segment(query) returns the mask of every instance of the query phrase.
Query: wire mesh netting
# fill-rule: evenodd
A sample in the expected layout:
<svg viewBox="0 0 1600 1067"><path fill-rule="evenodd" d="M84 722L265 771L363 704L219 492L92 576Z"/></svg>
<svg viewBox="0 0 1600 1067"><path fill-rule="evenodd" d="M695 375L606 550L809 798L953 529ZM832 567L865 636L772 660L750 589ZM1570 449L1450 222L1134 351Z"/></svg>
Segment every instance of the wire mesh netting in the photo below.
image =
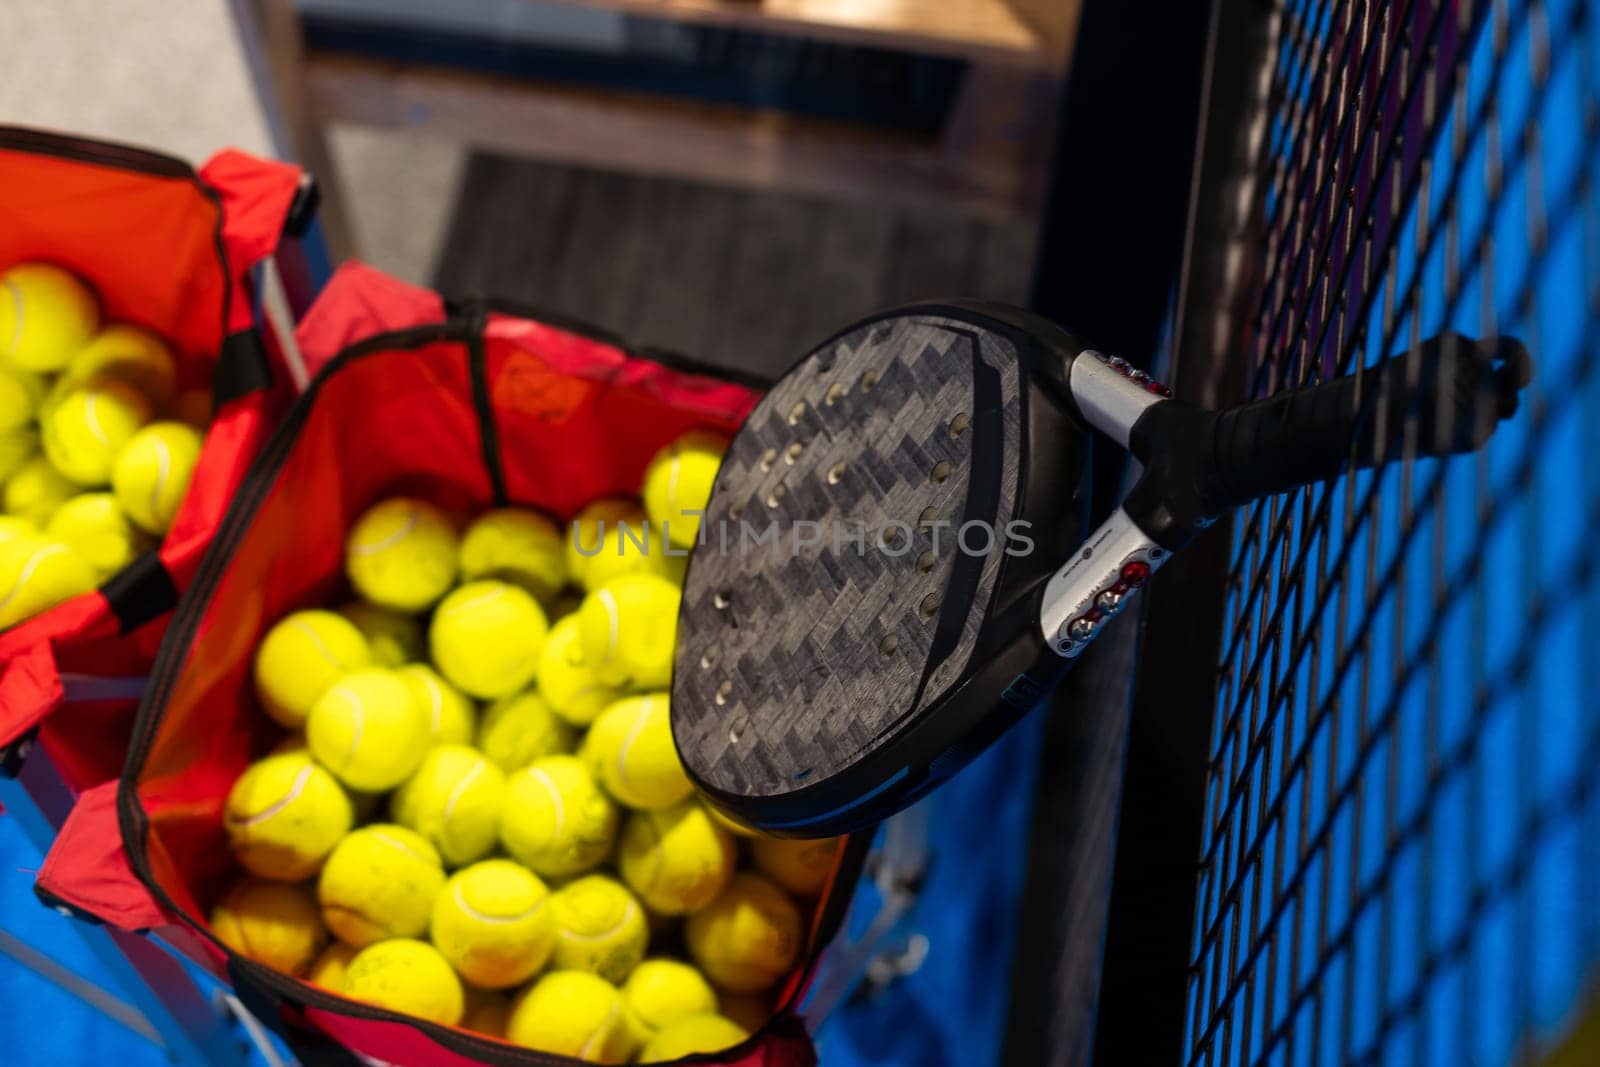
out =
<svg viewBox="0 0 1600 1067"><path fill-rule="evenodd" d="M1582 0L1480 0L1476 2L1293 0L1275 12L1275 51L1262 133L1253 314L1236 344L1257 395L1417 355L1421 340L1446 332L1520 338L1537 367L1520 411L1480 453L1439 462L1398 452L1379 468L1242 510L1234 519L1193 940L1187 1028L1190 1064L1490 1064L1514 1062L1557 1037L1577 1013L1600 956L1600 743L1600 463L1600 231L1592 182L1600 135L1600 39Z"/></svg>

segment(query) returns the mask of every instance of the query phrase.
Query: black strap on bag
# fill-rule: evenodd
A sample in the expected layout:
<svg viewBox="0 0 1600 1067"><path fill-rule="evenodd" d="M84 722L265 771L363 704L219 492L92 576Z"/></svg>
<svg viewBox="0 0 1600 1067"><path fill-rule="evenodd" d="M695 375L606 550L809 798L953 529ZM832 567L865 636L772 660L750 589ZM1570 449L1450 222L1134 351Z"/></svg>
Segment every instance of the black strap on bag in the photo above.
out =
<svg viewBox="0 0 1600 1067"><path fill-rule="evenodd" d="M180 594L176 583L157 552L153 550L143 554L107 581L100 590L119 622L121 634L126 635L148 622L176 608Z"/></svg>
<svg viewBox="0 0 1600 1067"><path fill-rule="evenodd" d="M222 343L213 380L214 402L219 409L231 401L250 393L270 387L273 383L270 357L257 330L249 329L229 334Z"/></svg>

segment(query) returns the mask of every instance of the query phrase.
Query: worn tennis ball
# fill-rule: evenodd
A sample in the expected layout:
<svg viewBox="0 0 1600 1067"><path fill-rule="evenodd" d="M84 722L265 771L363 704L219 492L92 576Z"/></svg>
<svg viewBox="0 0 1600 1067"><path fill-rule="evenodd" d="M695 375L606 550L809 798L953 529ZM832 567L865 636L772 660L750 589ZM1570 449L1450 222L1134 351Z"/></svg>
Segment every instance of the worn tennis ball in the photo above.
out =
<svg viewBox="0 0 1600 1067"><path fill-rule="evenodd" d="M146 536L133 524L111 493L89 493L75 497L63 503L52 515L45 531L49 538L67 545L94 569L98 580L102 581L129 565L149 545Z"/></svg>
<svg viewBox="0 0 1600 1067"><path fill-rule="evenodd" d="M650 935L644 912L637 899L620 883L603 875L588 875L564 885L553 894L551 902L554 917L555 941L551 962L552 968L588 971L615 983L623 981L644 957Z"/></svg>
<svg viewBox="0 0 1600 1067"><path fill-rule="evenodd" d="M477 737L479 750L506 772L515 771L544 756L570 752L574 744L573 730L565 722L555 716L536 691L529 691L503 698L490 706L483 715Z"/></svg>
<svg viewBox="0 0 1600 1067"><path fill-rule="evenodd" d="M511 1008L511 1002L505 995L464 985L463 989L465 996L465 1008L459 1025L463 1028L488 1036L505 1039Z"/></svg>
<svg viewBox="0 0 1600 1067"><path fill-rule="evenodd" d="M547 619L537 601L520 587L493 579L464 584L447 596L435 611L428 634L434 664L451 683L472 696L488 699L510 695L525 688L534 677L548 629Z"/></svg>
<svg viewBox="0 0 1600 1067"><path fill-rule="evenodd" d="M476 750L465 745L449 744L430 748L415 772L391 795L391 812L393 820L423 836L439 852L446 866L457 867L477 861L493 850L498 841L498 824L506 789L503 772Z"/></svg>
<svg viewBox="0 0 1600 1067"><path fill-rule="evenodd" d="M117 455L110 473L111 484L117 498L134 522L150 533L160 535L169 530L189 490L201 454L202 436L194 428L181 422L165 421L150 424L135 432Z"/></svg>
<svg viewBox="0 0 1600 1067"><path fill-rule="evenodd" d="M97 577L92 566L66 545L47 539L18 538L0 543L0 628L12 625L95 588Z"/></svg>
<svg viewBox="0 0 1600 1067"><path fill-rule="evenodd" d="M618 862L624 880L652 911L667 915L687 915L711 903L727 885L733 872L736 856L732 838L718 827L698 801L691 799L669 809L633 813L625 823L619 845Z"/></svg>
<svg viewBox="0 0 1600 1067"><path fill-rule="evenodd" d="M267 757L249 766L231 788L224 808L224 824L236 858L245 869L258 877L294 883L316 874L336 844L350 831L354 817L351 800L330 773L315 763L306 751L291 751Z"/></svg>
<svg viewBox="0 0 1600 1067"><path fill-rule="evenodd" d="M477 714L474 704L427 665L414 663L397 668L394 673L409 687L414 699L426 714L434 744L472 744L477 730Z"/></svg>
<svg viewBox="0 0 1600 1067"><path fill-rule="evenodd" d="M749 1034L745 1029L724 1016L709 1012L679 1020L665 1027L646 1044L636 1060L643 1064L672 1061L696 1053L720 1052L739 1044L748 1038Z"/></svg>
<svg viewBox="0 0 1600 1067"><path fill-rule="evenodd" d="M508 1040L523 1046L592 1063L623 1064L634 1050L624 1023L621 994L610 982L588 972L555 970L541 977L514 1003L507 1027Z"/></svg>
<svg viewBox="0 0 1600 1067"><path fill-rule="evenodd" d="M128 324L114 324L105 327L84 347L74 355L51 390L59 396L74 387L98 377L110 377L125 382L143 395L158 412L170 410L176 396L177 363L172 351L165 341L148 330Z"/></svg>
<svg viewBox="0 0 1600 1067"><path fill-rule="evenodd" d="M752 853L755 866L788 892L802 896L814 896L823 890L832 871L843 839L836 837L820 839L794 839L760 838L753 842Z"/></svg>
<svg viewBox="0 0 1600 1067"><path fill-rule="evenodd" d="M305 976L308 982L334 992L343 992L349 965L360 949L336 939L329 943L308 969ZM307 895L311 897L315 907L315 897L307 890Z"/></svg>
<svg viewBox="0 0 1600 1067"><path fill-rule="evenodd" d="M666 1026L689 1017L718 1011L718 997L707 981L692 965L677 959L658 957L644 960L635 967L621 987L625 1010L625 1020L635 1044L643 1046Z"/></svg>
<svg viewBox="0 0 1600 1067"><path fill-rule="evenodd" d="M550 604L567 581L566 549L560 527L546 516L524 508L501 508L484 513L473 520L462 536L459 556L460 574L465 581L492 578L510 582L525 589L543 604Z"/></svg>
<svg viewBox="0 0 1600 1067"><path fill-rule="evenodd" d="M416 771L433 740L426 712L413 698L410 688L392 671L367 668L344 675L319 697L306 720L307 744L313 756L351 789L380 793L398 785Z"/></svg>
<svg viewBox="0 0 1600 1067"><path fill-rule="evenodd" d="M119 455L138 430L148 422L152 414L149 402L133 387L119 380L104 377L93 379L64 393L40 414L41 441L46 457L61 474L78 485L89 489L110 484L113 467Z"/></svg>
<svg viewBox="0 0 1600 1067"><path fill-rule="evenodd" d="M60 505L81 491L77 485L64 477L44 457L30 451L29 455L19 462L6 481L3 493L3 506L7 514L23 517L42 528Z"/></svg>
<svg viewBox="0 0 1600 1067"><path fill-rule="evenodd" d="M551 710L567 722L577 726L588 726L605 707L621 696L617 690L601 682L583 656L581 626L575 613L559 619L553 624L541 653L537 674L538 691Z"/></svg>
<svg viewBox="0 0 1600 1067"><path fill-rule="evenodd" d="M34 420L47 391L44 380L36 374L19 368L0 365L0 432L9 432L28 428Z"/></svg>
<svg viewBox="0 0 1600 1067"><path fill-rule="evenodd" d="M690 915L685 927L685 939L691 958L716 986L735 992L755 992L769 988L792 969L804 942L801 916L788 896L765 876L746 871L735 874L722 894L710 904Z"/></svg>
<svg viewBox="0 0 1600 1067"><path fill-rule="evenodd" d="M625 806L646 811L672 807L690 796L694 789L679 758L671 733L668 693L660 692L621 699L605 709L593 722L578 753L613 798Z"/></svg>
<svg viewBox="0 0 1600 1067"><path fill-rule="evenodd" d="M646 468L642 490L645 506L652 522L679 548L690 548L697 542L703 514L709 499L728 441L725 436L705 431L693 431L681 436L657 452Z"/></svg>
<svg viewBox="0 0 1600 1067"><path fill-rule="evenodd" d="M445 511L425 501L409 497L394 497L375 504L357 519L346 538L345 571L356 591L369 602L402 611L420 612L434 605L454 584L457 573L458 541L454 523Z"/></svg>
<svg viewBox="0 0 1600 1067"><path fill-rule="evenodd" d="M245 878L235 884L210 913L210 926L219 940L239 954L288 974L298 975L311 966L328 940L328 933L315 898L307 886Z"/></svg>
<svg viewBox="0 0 1600 1067"><path fill-rule="evenodd" d="M87 285L66 270L50 264L34 262L16 265L0 274L0 359L13 366L41 374L60 370L92 339L99 325L99 305Z"/></svg>
<svg viewBox="0 0 1600 1067"><path fill-rule="evenodd" d="M407 828L393 824L376 823L352 831L336 844L324 865L318 883L318 896L326 923L338 938L358 948L389 938L422 936L428 927L434 903L446 880L438 853L425 839Z"/></svg>
<svg viewBox="0 0 1600 1067"><path fill-rule="evenodd" d="M511 856L540 875L553 877L577 874L592 869L607 857L615 840L618 818L617 809L582 762L571 755L544 756L510 776L500 823L500 841Z"/></svg>
<svg viewBox="0 0 1600 1067"><path fill-rule="evenodd" d="M373 665L388 668L397 668L420 661L424 655L424 638L421 624L413 615L360 601L352 601L337 608L338 613L356 626L367 640Z"/></svg>
<svg viewBox="0 0 1600 1067"><path fill-rule="evenodd" d="M584 658L601 681L621 689L664 689L669 685L675 646L677 618L681 596L678 587L662 578L648 575L629 575L618 578L586 596L578 614Z"/></svg>
<svg viewBox="0 0 1600 1067"><path fill-rule="evenodd" d="M345 674L368 667L371 663L370 648L359 630L344 617L324 610L296 611L277 622L266 634L257 649L253 669L255 687L263 709L275 720L290 730L302 728L316 701Z"/></svg>
<svg viewBox="0 0 1600 1067"><path fill-rule="evenodd" d="M464 1010L464 995L460 980L439 950L423 941L399 938L380 942L363 948L350 963L345 978L344 994L354 999L393 1011L449 1026L459 1023Z"/></svg>
<svg viewBox="0 0 1600 1067"><path fill-rule="evenodd" d="M526 981L544 966L554 948L555 926L548 887L529 870L509 860L491 859L471 865L453 874L434 904L430 929L431 939L465 981L484 989L506 989Z"/></svg>

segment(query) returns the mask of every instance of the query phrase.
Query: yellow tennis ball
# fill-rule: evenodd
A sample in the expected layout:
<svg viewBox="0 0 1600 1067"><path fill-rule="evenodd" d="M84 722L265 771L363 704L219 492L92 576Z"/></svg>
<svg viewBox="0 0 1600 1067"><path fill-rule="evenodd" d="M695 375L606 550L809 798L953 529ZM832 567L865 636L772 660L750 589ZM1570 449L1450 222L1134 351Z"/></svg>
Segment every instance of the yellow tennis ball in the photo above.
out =
<svg viewBox="0 0 1600 1067"><path fill-rule="evenodd" d="M566 550L561 531L555 522L537 512L520 508L502 508L489 511L474 519L462 536L459 559L460 571L463 580L493 578L519 585L545 605L551 602L567 581Z"/></svg>
<svg viewBox="0 0 1600 1067"><path fill-rule="evenodd" d="M690 964L672 958L651 958L638 964L621 987L625 1010L625 1021L636 1044L644 1045L666 1026L689 1017L718 1011L718 997L703 975Z"/></svg>
<svg viewBox="0 0 1600 1067"><path fill-rule="evenodd" d="M480 723L477 739L479 749L504 771L513 772L544 756L571 752L574 742L572 730L566 723L556 717L536 692L531 690L498 700L486 710Z"/></svg>
<svg viewBox="0 0 1600 1067"><path fill-rule="evenodd" d="M433 661L443 676L469 695L487 699L509 695L526 687L535 675L548 628L546 618L536 599L518 586L487 579L462 585L443 600L434 614L428 634Z"/></svg>
<svg viewBox="0 0 1600 1067"><path fill-rule="evenodd" d="M556 891L551 898L555 935L551 964L554 969L588 971L614 983L623 981L644 957L650 935L643 909L633 895L614 879L601 875L588 875L571 882Z"/></svg>
<svg viewBox="0 0 1600 1067"><path fill-rule="evenodd" d="M349 965L360 950L339 940L333 940L320 954L307 971L305 977L308 982L334 992L343 993ZM307 890L307 895L311 897L315 908L315 897Z"/></svg>
<svg viewBox="0 0 1600 1067"><path fill-rule="evenodd" d="M500 824L501 843L512 857L542 876L555 877L582 873L600 864L610 852L616 836L618 811L583 763L573 756L553 755L540 758L509 777Z"/></svg>
<svg viewBox="0 0 1600 1067"><path fill-rule="evenodd" d="M671 731L668 693L662 692L621 699L606 708L592 724L579 752L609 794L620 803L634 809L657 810L673 806L691 795L693 787L679 759Z"/></svg>
<svg viewBox="0 0 1600 1067"><path fill-rule="evenodd" d="M412 615L359 601L351 601L337 609L339 614L355 625L366 639L371 655L373 665L388 668L396 668L415 663L423 658L424 650L423 630L419 621Z"/></svg>
<svg viewBox="0 0 1600 1067"><path fill-rule="evenodd" d="M592 592L624 576L649 575L661 578L676 586L681 585L687 564L687 551L670 546L661 529L642 520L638 525L606 527L601 548L586 561L583 585L586 590Z"/></svg>
<svg viewBox="0 0 1600 1067"><path fill-rule="evenodd" d="M101 376L116 378L135 388L160 412L170 409L176 395L177 363L172 351L162 339L149 331L129 324L114 324L104 328L84 347L73 356L54 387L58 395L77 385Z"/></svg>
<svg viewBox="0 0 1600 1067"><path fill-rule="evenodd" d="M464 993L459 979L442 954L433 946L418 940L400 938L381 942L363 948L350 963L345 978L344 994L354 999L393 1011L449 1026L459 1023L464 1010Z"/></svg>
<svg viewBox="0 0 1600 1067"><path fill-rule="evenodd" d="M507 1028L508 1040L523 1046L592 1063L622 1064L634 1050L623 1020L622 996L614 986L598 976L586 972L557 970L540 977L513 1005Z"/></svg>
<svg viewBox="0 0 1600 1067"><path fill-rule="evenodd" d="M0 628L12 625L95 588L96 576L93 567L64 544L46 539L19 538L0 543Z"/></svg>
<svg viewBox="0 0 1600 1067"><path fill-rule="evenodd" d="M663 811L636 812L626 821L619 844L618 865L625 881L655 913L670 915L689 914L711 903L722 891L732 877L736 855L731 837L717 826L697 801L689 800Z"/></svg>
<svg viewBox="0 0 1600 1067"><path fill-rule="evenodd" d="M426 665L413 663L397 668L395 673L409 688L414 699L426 714L434 744L472 744L477 730L477 712L472 702Z"/></svg>
<svg viewBox="0 0 1600 1067"><path fill-rule="evenodd" d="M587 569L589 564L603 549L604 535L624 523L635 528L642 527L646 520L645 512L638 501L621 497L610 497L596 500L582 508L568 525L563 538L568 580L587 589Z"/></svg>
<svg viewBox="0 0 1600 1067"><path fill-rule="evenodd" d="M61 474L78 485L91 488L109 484L117 456L152 415L149 402L132 386L112 378L96 378L66 392L40 414L41 441L46 456Z"/></svg>
<svg viewBox="0 0 1600 1067"><path fill-rule="evenodd" d="M324 924L315 898L308 887L279 882L244 879L234 885L211 912L210 921L212 931L223 943L241 955L291 975L298 975L311 966L328 940L328 931Z"/></svg>
<svg viewBox="0 0 1600 1067"><path fill-rule="evenodd" d="M37 431L31 427L0 431L0 481L8 481L24 467L28 461L36 459L47 468L48 464L39 453L39 445ZM12 505L8 503L4 505L7 510L13 510ZM6 498L10 500L10 490L8 485ZM49 468L50 472L54 474L53 468Z"/></svg>
<svg viewBox="0 0 1600 1067"><path fill-rule="evenodd" d="M22 369L0 365L0 433L26 429L34 420L40 405L46 394L45 382L38 375Z"/></svg>
<svg viewBox="0 0 1600 1067"><path fill-rule="evenodd" d="M0 542L7 542L21 539L36 540L41 539L43 535L41 530L34 523L23 517L7 515L0 515Z"/></svg>
<svg viewBox="0 0 1600 1067"><path fill-rule="evenodd" d="M59 473L44 456L30 453L12 471L5 484L3 495L5 513L26 518L37 526L43 527L59 506L80 491L79 487Z"/></svg>
<svg viewBox="0 0 1600 1067"><path fill-rule="evenodd" d="M618 691L600 681L583 656L581 625L576 614L568 614L553 624L541 653L537 674L538 691L551 710L567 722L577 726L588 726L606 706L618 699Z"/></svg>
<svg viewBox="0 0 1600 1067"><path fill-rule="evenodd" d="M224 811L224 825L240 865L257 877L296 883L317 873L336 844L350 831L354 817L351 800L333 777L302 751L291 751L267 757L251 765L230 789Z"/></svg>
<svg viewBox="0 0 1600 1067"><path fill-rule="evenodd" d="M99 305L90 289L68 271L46 263L23 263L0 274L0 357L11 365L35 372L53 372L66 366L70 359L92 339L99 324Z"/></svg>
<svg viewBox="0 0 1600 1067"><path fill-rule="evenodd" d="M753 1033L760 1029L772 1018L773 1008L771 997L762 993L737 993L721 992L718 997L720 1013L740 1026L748 1032Z"/></svg>
<svg viewBox="0 0 1600 1067"><path fill-rule="evenodd" d="M642 496L651 521L679 548L690 548L697 542L703 513L709 499L728 442L725 436L705 431L693 431L681 436L655 454L646 469L642 489Z"/></svg>
<svg viewBox="0 0 1600 1067"><path fill-rule="evenodd" d="M148 532L159 535L169 530L188 492L201 453L202 439L200 433L183 422L154 422L135 432L117 455L110 473L111 485L119 501L132 519Z"/></svg>
<svg viewBox="0 0 1600 1067"><path fill-rule="evenodd" d="M129 565L149 544L141 531L136 528L110 493L90 493L75 497L63 503L50 518L45 531L50 538L65 544L93 567L99 580L104 580Z"/></svg>
<svg viewBox="0 0 1600 1067"><path fill-rule="evenodd" d="M555 928L548 887L528 869L508 860L491 859L471 865L453 874L432 908L430 938L464 980L484 989L506 989L526 981L544 966L554 946Z"/></svg>
<svg viewBox="0 0 1600 1067"><path fill-rule="evenodd" d="M396 824L376 823L352 831L337 843L324 864L318 883L318 897L327 925L338 938L358 948L389 938L422 936L428 927L435 901L446 880L439 855L422 836Z"/></svg>
<svg viewBox="0 0 1600 1067"><path fill-rule="evenodd" d="M720 1052L739 1044L748 1038L749 1034L745 1029L724 1016L709 1012L679 1020L665 1027L647 1043L637 1058L639 1063L656 1063L674 1060L696 1053Z"/></svg>
<svg viewBox="0 0 1600 1067"><path fill-rule="evenodd" d="M584 656L600 680L620 688L643 689L663 689L669 686L675 645L677 618L681 596L677 586L657 576L633 575L620 577L587 596L578 614Z"/></svg>
<svg viewBox="0 0 1600 1067"><path fill-rule="evenodd" d="M420 612L434 605L456 582L458 543L455 527L449 515L430 503L411 497L396 497L379 502L361 515L352 527L346 541L346 572L357 593L372 603L402 611Z"/></svg>
<svg viewBox="0 0 1600 1067"><path fill-rule="evenodd" d="M380 793L398 785L417 770L432 743L431 729L424 709L417 704L406 684L390 671L368 668L347 674L327 689L314 705L306 721L307 744L313 756L351 789Z"/></svg>
<svg viewBox="0 0 1600 1067"><path fill-rule="evenodd" d="M448 744L429 749L415 773L403 782L390 799L393 820L419 833L435 847L448 867L470 864L486 856L498 843L498 824L506 789L503 772L474 749L463 745Z"/></svg>
<svg viewBox="0 0 1600 1067"><path fill-rule="evenodd" d="M753 841L752 854L756 868L790 893L805 896L815 896L823 890L832 871L843 839L836 837L820 839L793 839L761 838Z"/></svg>
<svg viewBox="0 0 1600 1067"><path fill-rule="evenodd" d="M511 1008L510 1000L505 996L491 991L473 988L469 985L463 987L465 998L465 1008L459 1025L463 1028L488 1036L505 1039Z"/></svg>
<svg viewBox="0 0 1600 1067"><path fill-rule="evenodd" d="M798 959L804 936L801 916L792 901L777 885L761 875L746 871L736 873L723 893L709 905L690 915L685 928L685 940L692 959L717 987L738 992L756 992L770 987L789 972Z"/></svg>
<svg viewBox="0 0 1600 1067"><path fill-rule="evenodd" d="M323 610L297 611L283 618L268 631L257 650L253 668L254 683L263 711L288 729L300 729L319 698L344 674L370 666L371 658L367 642L358 629L342 616Z"/></svg>

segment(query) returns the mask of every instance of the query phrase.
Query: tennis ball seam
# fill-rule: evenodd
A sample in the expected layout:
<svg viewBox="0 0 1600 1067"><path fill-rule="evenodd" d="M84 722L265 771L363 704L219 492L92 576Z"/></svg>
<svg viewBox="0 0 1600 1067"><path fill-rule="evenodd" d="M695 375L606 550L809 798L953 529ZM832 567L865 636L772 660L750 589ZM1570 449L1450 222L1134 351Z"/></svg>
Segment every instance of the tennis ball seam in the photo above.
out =
<svg viewBox="0 0 1600 1067"><path fill-rule="evenodd" d="M430 725L431 730L436 736L439 730L442 718L443 702L443 695L435 679L428 675L419 675L420 680L425 686L429 695L431 708Z"/></svg>
<svg viewBox="0 0 1600 1067"><path fill-rule="evenodd" d="M240 818L229 818L233 825L240 827L250 827L272 818L280 813L301 795L314 771L314 766L309 764L300 769L292 785L285 795L255 814Z"/></svg>
<svg viewBox="0 0 1600 1067"><path fill-rule="evenodd" d="M91 390L87 392L85 407L85 422L93 435L102 445L110 445L110 439L100 421L96 408L96 404L99 394Z"/></svg>
<svg viewBox="0 0 1600 1067"><path fill-rule="evenodd" d="M347 752L341 765L347 771L359 754L364 724L364 708L358 696L348 688L340 688L337 693L352 707L352 726L350 740Z"/></svg>
<svg viewBox="0 0 1600 1067"><path fill-rule="evenodd" d="M610 589L603 588L597 594L597 599L606 610L608 626L608 639L604 661L609 663L618 644L620 617L620 610Z"/></svg>
<svg viewBox="0 0 1600 1067"><path fill-rule="evenodd" d="M346 666L332 651L322 639L321 635L302 618L291 617L286 620L293 629L304 634L311 642L317 651L329 665L335 668L342 668Z"/></svg>
<svg viewBox="0 0 1600 1067"><path fill-rule="evenodd" d="M565 808L559 787L544 768L531 768L526 772L530 778L536 779L549 795L553 803L555 815L553 832L550 836L549 841L558 841L564 837Z"/></svg>
<svg viewBox="0 0 1600 1067"><path fill-rule="evenodd" d="M438 865L434 858L419 852L404 841L396 838L382 831L368 828L371 837L384 843L429 866Z"/></svg>
<svg viewBox="0 0 1600 1067"><path fill-rule="evenodd" d="M447 829L454 816L454 809L467 787L484 772L484 763L479 762L474 764L471 771L460 778L444 804L442 814L442 820Z"/></svg>
<svg viewBox="0 0 1600 1067"><path fill-rule="evenodd" d="M348 551L354 555L369 555L383 551L397 544L412 533L420 523L420 510L413 506L408 509L407 521L401 528L375 543L367 544L358 543L350 545Z"/></svg>
<svg viewBox="0 0 1600 1067"><path fill-rule="evenodd" d="M627 769L627 757L632 746L645 728L654 706L654 696L647 696L641 701L634 720L618 749L615 763L619 783L628 793L637 793Z"/></svg>
<svg viewBox="0 0 1600 1067"><path fill-rule="evenodd" d="M66 550L64 546L47 544L35 550L19 573L12 587L0 601L0 609L7 607L13 599L23 591L35 572L41 564L41 558L47 555L56 554Z"/></svg>
<svg viewBox="0 0 1600 1067"><path fill-rule="evenodd" d="M161 496L165 489L171 468L171 456L167 443L159 439L154 439L158 449L158 472L152 484L148 500L151 515L161 515L164 510L161 506Z"/></svg>
<svg viewBox="0 0 1600 1067"><path fill-rule="evenodd" d="M597 1027L580 1049L579 1056L586 1059L593 1053L596 1042L604 1042L618 1021L618 1017L620 1010L619 998L613 998L609 1004L606 1017Z"/></svg>
<svg viewBox="0 0 1600 1067"><path fill-rule="evenodd" d="M637 904L631 897L625 901L625 906L619 919L610 927L603 931L590 933L584 933L565 927L561 927L561 935L580 942L593 942L608 939L623 929L639 910Z"/></svg>
<svg viewBox="0 0 1600 1067"><path fill-rule="evenodd" d="M458 883L453 886L454 901L464 914L477 921L494 924L514 924L533 918L540 912L549 898L548 894L538 900L530 907L515 915L503 916L489 914L473 907L465 898L462 886Z"/></svg>
<svg viewBox="0 0 1600 1067"><path fill-rule="evenodd" d="M351 917L380 932L379 941L393 936L394 931L390 923L365 911L355 905L339 902L320 901L320 903L325 915L335 915Z"/></svg>
<svg viewBox="0 0 1600 1067"><path fill-rule="evenodd" d="M447 617L460 613L463 609L474 608L488 601L500 598L507 594L507 588L502 585L496 585L491 588L483 590L470 599L454 601L449 605L448 609L440 613Z"/></svg>

